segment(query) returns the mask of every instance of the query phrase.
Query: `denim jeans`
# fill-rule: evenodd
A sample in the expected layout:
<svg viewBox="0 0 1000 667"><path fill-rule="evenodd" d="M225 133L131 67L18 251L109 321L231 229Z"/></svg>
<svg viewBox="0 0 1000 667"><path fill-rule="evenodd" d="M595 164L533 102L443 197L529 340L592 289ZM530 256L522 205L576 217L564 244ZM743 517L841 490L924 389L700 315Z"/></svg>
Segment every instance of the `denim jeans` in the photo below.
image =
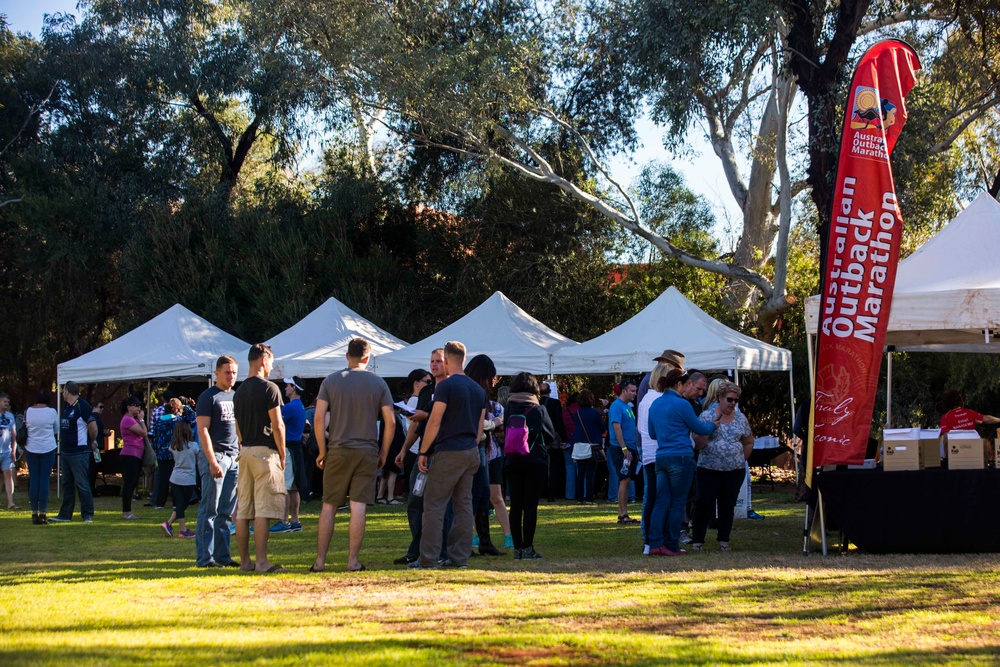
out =
<svg viewBox="0 0 1000 667"><path fill-rule="evenodd" d="M643 465L644 489L642 508L641 530L643 538L644 544L649 544L649 527L654 506L655 506L657 489L656 482L655 462Z"/></svg>
<svg viewBox="0 0 1000 667"><path fill-rule="evenodd" d="M195 540L197 565L203 568L213 562L223 565L233 562L230 552L230 526L237 499L236 494L238 471L238 461L224 454L214 453L215 458L222 470L222 478L213 478L207 461L199 449L196 455L198 469L201 476L201 500L198 511Z"/></svg>
<svg viewBox="0 0 1000 667"><path fill-rule="evenodd" d="M576 472L575 488L577 493L576 500L583 502L594 502L596 462L592 455L590 458L574 461Z"/></svg>
<svg viewBox="0 0 1000 667"><path fill-rule="evenodd" d="M48 452L40 454L25 451L29 474L29 501L32 512L47 512L51 473L55 462L56 450L54 449Z"/></svg>
<svg viewBox="0 0 1000 667"><path fill-rule="evenodd" d="M411 540L406 553L407 559L416 560L420 554L420 543L422 535L422 526L424 506L422 496L415 496L412 491L414 482L418 474L418 467L414 464L408 478L409 482L409 494L407 502L407 515L411 536ZM442 548L439 558L447 559L447 536L450 531L454 517L453 504L449 503L446 509L442 534Z"/></svg>
<svg viewBox="0 0 1000 667"><path fill-rule="evenodd" d="M87 451L79 453L61 455L62 473L63 477L62 484L63 501L58 515L60 519L71 520L75 505L75 497L74 490L80 496L81 514L83 519L93 518L94 512L94 503L93 496L89 481L89 472L91 453L89 449Z"/></svg>
<svg viewBox="0 0 1000 667"><path fill-rule="evenodd" d="M487 464L486 451L484 447L478 447L480 464L478 469L473 478L472 495L473 509L474 514L487 513L491 507L488 469Z"/></svg>
<svg viewBox="0 0 1000 667"><path fill-rule="evenodd" d="M576 466L572 456L572 445L563 450L566 474L565 494L566 500L574 500L576 497Z"/></svg>
<svg viewBox="0 0 1000 667"><path fill-rule="evenodd" d="M655 548L663 546L675 552L679 547L678 542L688 494L695 470L695 462L693 455L681 456L671 456L657 456L655 464L656 478L656 499L647 533L650 547Z"/></svg>

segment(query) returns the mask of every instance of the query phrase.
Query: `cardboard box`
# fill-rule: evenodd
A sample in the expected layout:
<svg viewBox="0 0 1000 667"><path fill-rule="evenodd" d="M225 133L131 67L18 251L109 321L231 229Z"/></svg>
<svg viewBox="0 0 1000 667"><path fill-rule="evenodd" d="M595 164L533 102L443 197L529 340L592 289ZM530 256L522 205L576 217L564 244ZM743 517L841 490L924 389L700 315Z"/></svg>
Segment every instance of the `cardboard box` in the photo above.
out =
<svg viewBox="0 0 1000 667"><path fill-rule="evenodd" d="M981 469L985 467L987 441L981 438L977 431L972 430L960 431L956 430L948 433L946 450L948 454L948 469Z"/></svg>
<svg viewBox="0 0 1000 667"><path fill-rule="evenodd" d="M908 428L906 429L883 429L883 469L887 471L920 470L920 441L918 428Z"/></svg>
<svg viewBox="0 0 1000 667"><path fill-rule="evenodd" d="M929 468L937 468L941 467L942 447L940 429L920 429L919 436L920 464L920 469Z"/></svg>

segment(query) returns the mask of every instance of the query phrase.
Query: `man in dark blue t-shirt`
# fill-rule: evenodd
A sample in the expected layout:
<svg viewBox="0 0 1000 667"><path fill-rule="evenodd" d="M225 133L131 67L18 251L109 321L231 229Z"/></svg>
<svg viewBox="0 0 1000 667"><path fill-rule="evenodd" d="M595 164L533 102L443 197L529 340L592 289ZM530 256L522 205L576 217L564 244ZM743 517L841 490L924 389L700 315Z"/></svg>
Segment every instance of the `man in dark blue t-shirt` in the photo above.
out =
<svg viewBox="0 0 1000 667"><path fill-rule="evenodd" d="M201 477L201 493L195 537L196 562L199 567L234 567L240 565L230 557L230 527L233 523L232 515L236 505L239 449L233 400L238 368L236 360L229 356L222 356L216 361L215 384L201 394L197 402L196 415L200 446L196 461Z"/></svg>
<svg viewBox="0 0 1000 667"><path fill-rule="evenodd" d="M71 521L77 494L80 498L82 520L86 523L92 523L94 512L93 494L89 482L89 463L92 453L97 447L97 424L90 405L79 397L80 391L77 382L70 381L63 386L62 397L65 402L61 415L59 448L61 456L63 501L57 517L50 517L48 521L58 523Z"/></svg>
<svg viewBox="0 0 1000 667"><path fill-rule="evenodd" d="M448 565L465 567L472 550L473 517L472 498L472 481L480 463L477 445L483 430L486 396L482 388L464 374L466 348L461 342L450 341L445 346L445 369L449 377L436 385L430 416L421 442L418 463L419 470L427 475L419 559L411 567L435 568L441 545L444 517L449 501L453 502L454 520L448 539ZM433 463L429 458L433 451Z"/></svg>

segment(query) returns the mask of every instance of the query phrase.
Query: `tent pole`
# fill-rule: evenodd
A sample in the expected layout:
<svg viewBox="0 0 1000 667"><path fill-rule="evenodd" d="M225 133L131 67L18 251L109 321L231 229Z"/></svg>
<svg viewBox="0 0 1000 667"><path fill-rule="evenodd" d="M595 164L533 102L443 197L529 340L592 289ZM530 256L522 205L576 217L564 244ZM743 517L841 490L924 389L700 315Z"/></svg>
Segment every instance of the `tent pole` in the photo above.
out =
<svg viewBox="0 0 1000 667"><path fill-rule="evenodd" d="M791 365L789 369L790 403L791 413L790 432L792 432L791 439L793 454L793 461L795 465L796 477L796 484L800 484L799 473L799 455L795 453L795 435L793 431L795 418L795 400L793 374Z"/></svg>
<svg viewBox="0 0 1000 667"><path fill-rule="evenodd" d="M60 430L56 433L57 445L56 469L57 473L57 498L61 498L61 427ZM57 390L56 394L57 400L57 413L60 418L60 426L62 422L61 417L61 386L57 380Z"/></svg>
<svg viewBox="0 0 1000 667"><path fill-rule="evenodd" d="M148 433L151 423L151 417L152 409L150 405L151 380L147 380L146 405L147 409L146 416L147 423L146 425Z"/></svg>
<svg viewBox="0 0 1000 667"><path fill-rule="evenodd" d="M890 349L887 353L887 380L886 393L887 399L886 414L886 428L892 428L892 389L893 351Z"/></svg>

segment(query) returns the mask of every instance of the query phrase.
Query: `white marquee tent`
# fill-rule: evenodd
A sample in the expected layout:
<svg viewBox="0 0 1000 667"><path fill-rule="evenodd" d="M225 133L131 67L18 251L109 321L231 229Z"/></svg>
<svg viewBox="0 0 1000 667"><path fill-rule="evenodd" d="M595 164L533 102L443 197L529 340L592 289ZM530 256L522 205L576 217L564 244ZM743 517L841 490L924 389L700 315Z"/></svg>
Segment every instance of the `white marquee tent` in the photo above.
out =
<svg viewBox="0 0 1000 667"><path fill-rule="evenodd" d="M887 362L887 426L892 426L892 350L906 351L985 353L1000 354L1000 269L996 266L1000 252L1000 204L987 193L982 193L937 234L898 264L896 280L887 329L886 346L890 351ZM805 311L809 354L812 361L814 338L818 330L820 296L807 298Z"/></svg>
<svg viewBox="0 0 1000 667"><path fill-rule="evenodd" d="M792 357L790 351L753 339L727 327L711 317L671 286L644 309L626 322L598 337L574 347L560 350L553 357L553 374L611 374L647 372L655 365L654 359L666 349L674 349L685 354L685 367L709 370L727 370L792 371Z"/></svg>
<svg viewBox="0 0 1000 667"><path fill-rule="evenodd" d="M1000 204L987 193L983 193L937 234L899 263L888 325L886 344L902 351L944 351L1000 353L1000 344L995 338L1000 327ZM806 302L806 326L811 335L818 331L819 296L811 296Z"/></svg>
<svg viewBox="0 0 1000 667"><path fill-rule="evenodd" d="M80 383L162 379L211 378L216 360L220 355L236 355L249 348L249 344L225 332L179 304L175 304L161 314L103 346L74 359L58 365L57 380L60 386L71 380Z"/></svg>
<svg viewBox="0 0 1000 667"><path fill-rule="evenodd" d="M335 371L346 367L345 355L348 343L352 338L362 337L371 344L373 358L405 347L407 343L376 326L336 299L331 297L295 325L267 341L276 355L275 371L285 377L293 375L309 378L325 377Z"/></svg>
<svg viewBox="0 0 1000 667"><path fill-rule="evenodd" d="M454 339L466 345L468 358L483 353L491 357L501 375L511 375L521 371L528 371L540 375L549 374L551 365L551 355L558 350L576 346L576 342L565 337L536 320L498 291L471 312L438 332L403 349L375 358L375 373L385 377L403 377L416 368L428 368L431 351Z"/></svg>

